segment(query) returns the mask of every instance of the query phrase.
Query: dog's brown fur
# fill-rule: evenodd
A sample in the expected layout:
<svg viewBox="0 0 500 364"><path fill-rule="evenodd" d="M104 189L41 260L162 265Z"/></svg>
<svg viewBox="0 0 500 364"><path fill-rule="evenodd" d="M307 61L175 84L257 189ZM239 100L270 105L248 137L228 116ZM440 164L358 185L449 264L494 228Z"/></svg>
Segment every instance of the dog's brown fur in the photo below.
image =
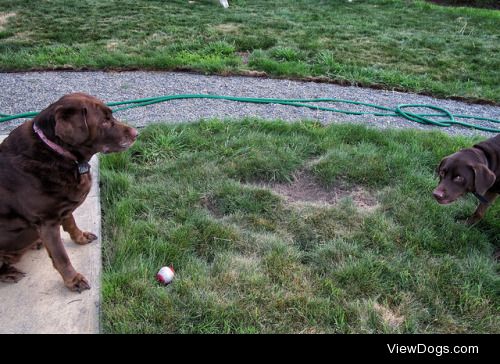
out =
<svg viewBox="0 0 500 364"><path fill-rule="evenodd" d="M34 119L24 123L11 132L0 146L0 282L16 282L25 275L12 266L30 248L42 242L51 257L54 266L60 273L66 286L71 290L80 292L90 287L86 279L73 268L62 242L60 234L60 226L69 233L72 240L79 245L88 244L97 238L94 234L82 231L78 228L72 214L75 209L83 203L91 187L91 173L79 174L75 162L49 148L33 130L34 122L41 129L48 139L70 152L81 162L87 162L95 153L123 151L132 145L138 135L136 130L118 121L114 118L110 109L98 99L82 93L75 93L63 97L44 110Z"/></svg>
<svg viewBox="0 0 500 364"><path fill-rule="evenodd" d="M467 193L475 193L483 198L473 215L466 222L470 224L474 224L483 218L485 213L488 208L494 201L500 192L500 135L477 144L470 148L464 149L444 158L439 165L438 170L440 181L433 194L437 201L442 204L451 203L461 196Z"/></svg>

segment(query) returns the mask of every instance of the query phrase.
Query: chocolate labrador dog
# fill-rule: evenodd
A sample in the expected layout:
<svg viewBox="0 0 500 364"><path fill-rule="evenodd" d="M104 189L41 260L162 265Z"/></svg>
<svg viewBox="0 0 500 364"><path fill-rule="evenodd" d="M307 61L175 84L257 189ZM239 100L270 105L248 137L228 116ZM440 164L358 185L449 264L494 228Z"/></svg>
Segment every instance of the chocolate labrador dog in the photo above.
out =
<svg viewBox="0 0 500 364"><path fill-rule="evenodd" d="M451 203L461 196L469 192L474 194L480 201L479 205L472 216L467 219L467 224L473 224L482 219L487 209L494 201L500 191L500 135L477 144L472 147L464 149L444 158L441 162L437 170L440 180L439 184L433 192L433 194L438 203L443 204Z"/></svg>
<svg viewBox="0 0 500 364"><path fill-rule="evenodd" d="M13 266L29 248L41 243L46 248L55 268L61 275L65 284L70 290L79 292L90 288L86 279L74 269L63 245L60 234L60 226L67 231L74 242L81 245L88 244L97 238L94 234L79 230L72 213L85 199L91 187L91 179L89 161L94 154L101 152L106 153L123 151L130 147L137 138L138 132L115 119L110 109L101 101L89 95L76 93L64 96L44 110L32 120L25 122L10 133L0 146L0 282L17 282L25 275Z"/></svg>

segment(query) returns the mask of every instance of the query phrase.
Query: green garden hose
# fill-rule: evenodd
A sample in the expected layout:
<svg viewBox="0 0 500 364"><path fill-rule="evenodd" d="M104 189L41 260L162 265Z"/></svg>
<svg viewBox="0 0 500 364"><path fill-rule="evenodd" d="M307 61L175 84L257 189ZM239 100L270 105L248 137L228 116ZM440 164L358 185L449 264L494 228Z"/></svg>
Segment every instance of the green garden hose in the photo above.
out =
<svg viewBox="0 0 500 364"><path fill-rule="evenodd" d="M443 127L449 127L457 125L482 131L500 133L500 129L482 126L456 120L457 119L469 119L480 120L495 123L500 123L500 120L469 115L455 115L443 108L431 105L421 104L405 104L399 105L394 109L378 105L354 101L331 98L305 99L286 99L264 98L236 97L205 94L181 94L179 95L170 95L117 102L111 102L107 104L110 107L122 106L113 109L113 112L117 112L132 108L141 107L168 101L182 99L215 99L250 103L287 105L297 107L305 107L309 109L355 115L367 115L391 117L400 117L418 123ZM343 110L330 107L315 105L312 103L321 103L341 103L365 106L377 110L375 111L355 111ZM35 117L39 112L27 112L22 114L12 115L0 114L0 123L16 119ZM407 110L409 108L427 108L438 112L439 113L424 114L411 112ZM436 117L446 119L435 120Z"/></svg>

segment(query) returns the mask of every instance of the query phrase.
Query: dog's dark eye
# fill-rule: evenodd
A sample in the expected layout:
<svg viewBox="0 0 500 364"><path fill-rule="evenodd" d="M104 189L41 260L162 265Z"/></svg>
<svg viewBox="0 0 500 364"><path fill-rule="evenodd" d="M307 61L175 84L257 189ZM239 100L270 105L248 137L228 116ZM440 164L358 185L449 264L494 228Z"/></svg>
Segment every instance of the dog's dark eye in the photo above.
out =
<svg viewBox="0 0 500 364"><path fill-rule="evenodd" d="M453 180L454 182L459 183L463 183L464 179L463 177L458 175L459 176L455 176Z"/></svg>

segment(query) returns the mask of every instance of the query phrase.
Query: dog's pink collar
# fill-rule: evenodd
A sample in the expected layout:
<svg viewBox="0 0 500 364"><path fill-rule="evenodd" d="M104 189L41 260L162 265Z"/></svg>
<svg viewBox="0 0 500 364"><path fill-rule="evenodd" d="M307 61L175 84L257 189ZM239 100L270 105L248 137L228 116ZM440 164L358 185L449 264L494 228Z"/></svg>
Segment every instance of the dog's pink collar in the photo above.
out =
<svg viewBox="0 0 500 364"><path fill-rule="evenodd" d="M64 149L60 146L54 143L48 139L40 128L34 123L33 124L33 130L47 146L54 151L63 156L76 162L77 162L77 158L70 152Z"/></svg>
<svg viewBox="0 0 500 364"><path fill-rule="evenodd" d="M48 139L40 128L33 122L33 130L48 147L57 153L75 162L77 166L78 172L79 174L83 174L88 173L90 169L90 165L86 162L79 162L74 154L64 149L60 146L56 144Z"/></svg>

